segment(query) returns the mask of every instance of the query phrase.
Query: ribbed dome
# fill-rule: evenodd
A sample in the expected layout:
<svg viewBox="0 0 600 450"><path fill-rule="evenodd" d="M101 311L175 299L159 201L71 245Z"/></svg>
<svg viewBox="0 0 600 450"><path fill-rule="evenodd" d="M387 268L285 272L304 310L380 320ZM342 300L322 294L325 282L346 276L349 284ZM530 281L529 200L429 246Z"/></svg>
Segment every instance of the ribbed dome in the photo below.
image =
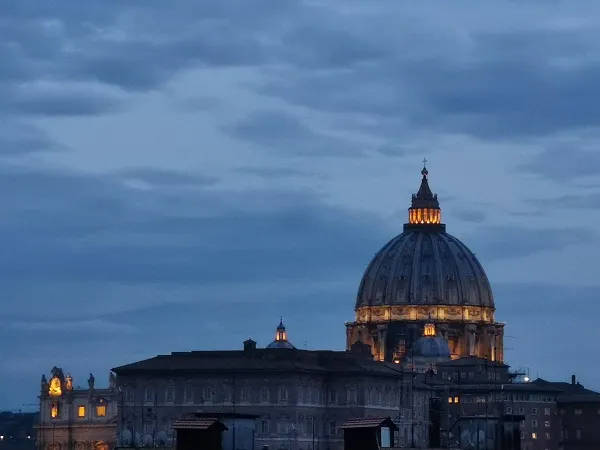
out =
<svg viewBox="0 0 600 450"><path fill-rule="evenodd" d="M409 211L409 222L404 225L404 232L391 240L376 254L364 273L357 296L356 308L377 305L449 305L494 307L493 297L488 279L483 268L475 256L461 241L447 233L445 225L441 223L441 211L437 196L431 192L428 182L428 172L425 167L422 172L422 181L419 191L412 196L412 202Z"/></svg>
<svg viewBox="0 0 600 450"><path fill-rule="evenodd" d="M483 268L475 256L461 241L445 232L425 229L408 230L389 241L375 256L367 268L361 282L357 298L356 308L375 305L425 305L429 304L440 305L465 305L494 307L493 297L488 279Z"/></svg>

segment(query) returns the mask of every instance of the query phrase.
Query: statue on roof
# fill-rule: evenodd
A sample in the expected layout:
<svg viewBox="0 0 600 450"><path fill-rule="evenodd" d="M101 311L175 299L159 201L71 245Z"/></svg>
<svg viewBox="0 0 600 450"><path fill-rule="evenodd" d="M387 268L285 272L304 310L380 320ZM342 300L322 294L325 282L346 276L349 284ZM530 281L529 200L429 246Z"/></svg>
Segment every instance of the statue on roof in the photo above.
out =
<svg viewBox="0 0 600 450"><path fill-rule="evenodd" d="M116 378L114 373L112 372L110 372L109 377L109 387L111 390L115 390L116 388Z"/></svg>
<svg viewBox="0 0 600 450"><path fill-rule="evenodd" d="M95 379L92 373L90 373L90 375L88 379L88 385L90 390L92 390L94 389Z"/></svg>
<svg viewBox="0 0 600 450"><path fill-rule="evenodd" d="M41 380L41 391L43 394L47 394L48 392L48 382L46 377L45 374L43 374Z"/></svg>

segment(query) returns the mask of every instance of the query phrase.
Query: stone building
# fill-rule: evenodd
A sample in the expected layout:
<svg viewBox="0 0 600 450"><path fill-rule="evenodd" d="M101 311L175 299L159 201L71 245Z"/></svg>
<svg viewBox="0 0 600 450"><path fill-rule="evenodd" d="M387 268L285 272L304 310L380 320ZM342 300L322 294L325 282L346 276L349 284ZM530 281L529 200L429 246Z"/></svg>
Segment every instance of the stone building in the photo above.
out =
<svg viewBox="0 0 600 450"><path fill-rule="evenodd" d="M424 325L432 320L441 336L448 342L452 357L456 358L473 355L499 361L503 360L503 336L504 324L495 321L495 306L490 284L483 268L473 253L460 241L446 232L438 199L431 191L428 181L428 170L423 167L421 185L417 193L413 195L403 232L388 242L375 256L368 266L361 281L355 305L355 321L346 324L348 349L355 342L360 341L371 346L375 359L382 361L403 360L414 342L423 332Z"/></svg>
<svg viewBox="0 0 600 450"><path fill-rule="evenodd" d="M557 401L560 391L554 387L516 381L517 373L511 373L506 364L476 357L466 357L438 364L438 378L430 384L436 387L446 406L446 429L450 429L454 423L465 417L484 417L499 418L504 415L510 416L519 422L521 433L521 450L558 450L560 424L558 413ZM475 434L482 435L487 439L493 439L493 430L482 424ZM454 439L458 439L461 433L460 427L455 426ZM461 443L465 445L465 435ZM472 435L466 439L475 439Z"/></svg>
<svg viewBox="0 0 600 450"><path fill-rule="evenodd" d="M559 441L559 450L571 450L600 449L600 393L587 389L576 380L577 376L573 375L570 383L566 382L551 382L540 378L535 380L532 384L555 389L559 392L558 398L559 428L556 433Z"/></svg>
<svg viewBox="0 0 600 450"><path fill-rule="evenodd" d="M122 398L122 414L119 418L119 433L125 440L132 436L142 444L173 445L172 423L186 413L197 412L216 414L241 414L258 416L256 427L256 445L267 445L272 449L306 450L342 448L343 436L340 427L348 418L372 416L392 416L400 426L400 438L404 443L412 441L424 446L427 438L427 421L426 408L429 391L399 365L374 361L367 348L359 343L350 351L313 351L296 349L287 339L285 328L280 322L275 341L264 349L257 348L255 341L245 341L243 350L177 352L114 368Z"/></svg>
<svg viewBox="0 0 600 450"><path fill-rule="evenodd" d="M109 388L105 389L96 388L92 373L87 381L88 387L84 389L74 387L73 378L69 375L65 376L62 369L53 367L49 381L43 374L41 382L39 422L37 426L37 447L41 450L109 450L115 447L116 439L116 427L115 418L117 414L117 402L116 381L113 374L109 378Z"/></svg>

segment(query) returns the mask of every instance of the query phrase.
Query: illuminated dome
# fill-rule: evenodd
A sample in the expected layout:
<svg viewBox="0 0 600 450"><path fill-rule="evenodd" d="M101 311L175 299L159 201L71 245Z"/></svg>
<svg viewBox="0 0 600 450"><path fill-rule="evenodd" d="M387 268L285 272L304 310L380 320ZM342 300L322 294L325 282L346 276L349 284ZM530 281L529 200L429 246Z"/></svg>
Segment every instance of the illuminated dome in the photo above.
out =
<svg viewBox="0 0 600 450"><path fill-rule="evenodd" d="M355 309L374 306L419 305L476 306L494 309L494 302L490 284L483 268L471 250L459 240L446 232L446 227L441 222L441 211L437 196L433 194L429 186L427 168L422 169L422 182L417 194L413 194L408 223L404 225L404 232L390 240L375 256L368 266L361 281L357 297Z"/></svg>
<svg viewBox="0 0 600 450"><path fill-rule="evenodd" d="M416 358L450 359L451 353L447 342L442 337L437 335L435 331L435 326L432 324L427 324L425 327L424 335L414 342L409 352L409 357Z"/></svg>
<svg viewBox="0 0 600 450"><path fill-rule="evenodd" d="M269 349L279 348L280 349L295 349L295 347L288 341L287 336L287 332L285 327L281 319L279 324L276 330L276 336L274 341L269 344L266 348Z"/></svg>

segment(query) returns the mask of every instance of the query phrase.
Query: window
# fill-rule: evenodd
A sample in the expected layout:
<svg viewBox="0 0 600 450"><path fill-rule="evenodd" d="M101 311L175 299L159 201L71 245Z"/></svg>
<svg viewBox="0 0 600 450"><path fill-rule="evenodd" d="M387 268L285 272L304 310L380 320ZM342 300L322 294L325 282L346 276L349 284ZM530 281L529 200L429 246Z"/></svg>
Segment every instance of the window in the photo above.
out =
<svg viewBox="0 0 600 450"><path fill-rule="evenodd" d="M532 427L535 428L538 426L537 420L532 420Z"/></svg>
<svg viewBox="0 0 600 450"><path fill-rule="evenodd" d="M582 440L582 431L583 430L580 429L576 430L576 439L580 440L581 438Z"/></svg>
<svg viewBox="0 0 600 450"><path fill-rule="evenodd" d="M269 424L268 420L264 419L262 420L261 421L261 427L260 429L262 434L268 434L269 432Z"/></svg>
<svg viewBox="0 0 600 450"><path fill-rule="evenodd" d="M243 402L248 402L249 400L249 391L248 387L244 387L241 389L240 396L240 401Z"/></svg>
<svg viewBox="0 0 600 450"><path fill-rule="evenodd" d="M548 432L546 432L545 435L546 440L550 440L551 438L551 434Z"/></svg>
<svg viewBox="0 0 600 450"><path fill-rule="evenodd" d="M337 401L337 397L336 392L334 389L330 389L329 392L329 403L336 403Z"/></svg>
<svg viewBox="0 0 600 450"><path fill-rule="evenodd" d="M545 428L550 428L551 426L551 422L549 421L545 421L544 424Z"/></svg>
<svg viewBox="0 0 600 450"><path fill-rule="evenodd" d="M575 409L574 411L575 415L582 415L583 413L584 412L580 409Z"/></svg>
<svg viewBox="0 0 600 450"><path fill-rule="evenodd" d="M81 405L79 406L78 407L78 417L80 418L84 418L85 416L86 411L85 406Z"/></svg>
<svg viewBox="0 0 600 450"><path fill-rule="evenodd" d="M106 417L106 405L97 405L96 408L96 416L99 417Z"/></svg>
<svg viewBox="0 0 600 450"><path fill-rule="evenodd" d="M280 401L284 402L288 400L288 392L286 387L284 386L283 386L279 388L279 401Z"/></svg>
<svg viewBox="0 0 600 450"><path fill-rule="evenodd" d="M548 416L552 413L551 412L550 408L544 408L544 415Z"/></svg>
<svg viewBox="0 0 600 450"><path fill-rule="evenodd" d="M525 409L523 408L519 408L519 414L524 415L525 411Z"/></svg>
<svg viewBox="0 0 600 450"><path fill-rule="evenodd" d="M145 402L154 402L155 398L154 386L147 386L145 390Z"/></svg>
<svg viewBox="0 0 600 450"><path fill-rule="evenodd" d="M124 391L124 400L127 402L134 402L135 396L135 392L133 387L131 386L127 386Z"/></svg>
<svg viewBox="0 0 600 450"><path fill-rule="evenodd" d="M190 404L194 402L194 392L192 387L190 386L186 386L184 389L184 403L186 403Z"/></svg>
<svg viewBox="0 0 600 450"><path fill-rule="evenodd" d="M269 391L267 387L265 386L264 385L261 389L260 394L260 398L261 402L268 402L269 400Z"/></svg>
<svg viewBox="0 0 600 450"><path fill-rule="evenodd" d="M205 386L203 390L203 401L205 402L209 402L209 403L213 401L213 392L212 387L208 386Z"/></svg>
<svg viewBox="0 0 600 450"><path fill-rule="evenodd" d="M566 413L565 409L560 409L560 415L565 415L565 411Z"/></svg>
<svg viewBox="0 0 600 450"><path fill-rule="evenodd" d="M174 402L175 394L175 390L173 386L168 386L165 391L165 402L169 403L173 403Z"/></svg>
<svg viewBox="0 0 600 450"><path fill-rule="evenodd" d="M222 396L223 402L228 403L230 403L232 398L232 391L230 386L224 386L222 390Z"/></svg>
<svg viewBox="0 0 600 450"><path fill-rule="evenodd" d="M355 388L352 388L348 390L347 395L347 403L352 405L357 403L357 392Z"/></svg>
<svg viewBox="0 0 600 450"><path fill-rule="evenodd" d="M508 414L512 414L512 407L506 407L506 413Z"/></svg>
<svg viewBox="0 0 600 450"><path fill-rule="evenodd" d="M336 434L336 422L334 421L330 422L329 423L329 435L331 436L335 436Z"/></svg>
<svg viewBox="0 0 600 450"><path fill-rule="evenodd" d="M532 439L535 439L533 440L537 439L537 433L535 432L534 431L531 435Z"/></svg>
<svg viewBox="0 0 600 450"><path fill-rule="evenodd" d="M536 408L532 408L532 415L537 415L538 413L538 409Z"/></svg>
<svg viewBox="0 0 600 450"><path fill-rule="evenodd" d="M288 422L286 418L281 418L277 423L277 428L278 434L283 435L287 434L288 432Z"/></svg>
<svg viewBox="0 0 600 450"><path fill-rule="evenodd" d="M58 403L54 402L53 402L51 406L51 417L54 418L54 419L59 417L59 408Z"/></svg>

